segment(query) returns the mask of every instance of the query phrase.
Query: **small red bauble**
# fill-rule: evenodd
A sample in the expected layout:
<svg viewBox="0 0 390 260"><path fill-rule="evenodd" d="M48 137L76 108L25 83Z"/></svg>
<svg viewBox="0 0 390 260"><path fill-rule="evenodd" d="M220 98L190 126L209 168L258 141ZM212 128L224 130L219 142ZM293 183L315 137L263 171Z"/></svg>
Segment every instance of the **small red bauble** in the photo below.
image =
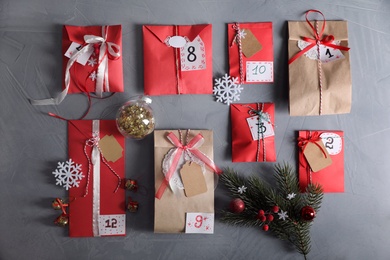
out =
<svg viewBox="0 0 390 260"><path fill-rule="evenodd" d="M265 214L264 210L259 210L258 215L259 216L264 216Z"/></svg>
<svg viewBox="0 0 390 260"><path fill-rule="evenodd" d="M275 213L277 213L279 211L279 207L275 205L275 206L272 207L272 211Z"/></svg>
<svg viewBox="0 0 390 260"><path fill-rule="evenodd" d="M263 224L263 229L264 231L268 231L269 230L269 226L265 224L264 226Z"/></svg>
<svg viewBox="0 0 390 260"><path fill-rule="evenodd" d="M267 219L265 215L262 216L261 217L260 215L259 220L263 222L267 220L265 219Z"/></svg>
<svg viewBox="0 0 390 260"><path fill-rule="evenodd" d="M301 215L302 219L307 220L305 221L310 221L314 219L316 215L316 214L315 210L311 207L310 206L307 206L303 207L301 211Z"/></svg>
<svg viewBox="0 0 390 260"><path fill-rule="evenodd" d="M244 200L242 200L238 198L234 199L230 202L230 210L235 213L240 213L245 210L245 205L243 201Z"/></svg>
<svg viewBox="0 0 390 260"><path fill-rule="evenodd" d="M267 216L267 220L271 222L274 220L274 216L270 214Z"/></svg>

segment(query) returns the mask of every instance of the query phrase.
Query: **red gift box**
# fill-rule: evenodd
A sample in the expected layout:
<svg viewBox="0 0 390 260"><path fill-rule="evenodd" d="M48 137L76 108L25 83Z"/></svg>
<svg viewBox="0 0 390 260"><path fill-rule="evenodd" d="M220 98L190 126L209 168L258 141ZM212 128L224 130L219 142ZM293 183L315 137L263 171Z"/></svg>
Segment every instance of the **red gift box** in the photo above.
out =
<svg viewBox="0 0 390 260"><path fill-rule="evenodd" d="M274 141L275 140L274 133L274 103L253 103L249 104L234 104L230 105L232 132L232 162L272 162L276 161L276 155Z"/></svg>
<svg viewBox="0 0 390 260"><path fill-rule="evenodd" d="M98 78L93 80L91 75L95 72L97 77L101 77L103 84L102 92L124 92L123 76L122 53L122 29L121 25L105 26L75 26L65 25L63 29L62 47L63 59L63 79L64 77L63 89L66 89L66 76L69 72L70 79L68 93L92 92L96 92L98 82ZM73 43L80 45L79 52L85 51L88 60L94 59L93 66L90 61L83 65L75 61L71 66L67 72L68 63L70 59L64 55ZM107 57L107 75L105 75L102 66L104 66L103 61ZM113 56L109 51L114 51L117 56ZM70 56L78 51L76 49ZM94 36L87 39L86 36ZM87 44L86 40L92 42ZM87 55L92 51L91 56Z"/></svg>
<svg viewBox="0 0 390 260"><path fill-rule="evenodd" d="M255 83L268 83L273 82L273 62L274 58L273 53L273 41L272 22L263 22L259 23L232 23L228 24L228 40L229 60L230 76L241 79L240 66L242 71L242 84Z"/></svg>
<svg viewBox="0 0 390 260"><path fill-rule="evenodd" d="M344 192L344 135L343 131L299 131L298 135L299 155L299 180L301 191L304 192L309 183L317 183L321 185L324 192ZM325 159L325 156L329 156L331 161L330 165L318 171L313 172L304 154L306 148L308 143L314 143L320 140L324 146L313 146L319 150L319 155ZM320 151L325 148L327 151Z"/></svg>
<svg viewBox="0 0 390 260"><path fill-rule="evenodd" d="M206 24L202 25L143 25L144 70L144 94L149 95L195 94L212 94L212 24Z"/></svg>
<svg viewBox="0 0 390 260"><path fill-rule="evenodd" d="M85 177L81 180L78 187L73 187L69 189L69 237L75 237L110 236L125 236L125 203L124 174L125 166L124 157L125 139L117 130L115 120L76 120L68 122L68 143L69 157L78 164L81 164L81 169Z"/></svg>

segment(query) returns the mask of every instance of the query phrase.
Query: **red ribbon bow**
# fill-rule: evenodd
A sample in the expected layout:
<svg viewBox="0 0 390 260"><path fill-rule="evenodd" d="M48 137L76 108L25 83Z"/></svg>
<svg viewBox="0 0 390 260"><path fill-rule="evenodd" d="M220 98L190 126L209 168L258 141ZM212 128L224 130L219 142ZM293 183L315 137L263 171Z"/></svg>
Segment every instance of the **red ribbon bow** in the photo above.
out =
<svg viewBox="0 0 390 260"><path fill-rule="evenodd" d="M184 152L188 152L199 159L215 172L218 174L222 174L222 170L218 168L212 160L196 148L196 145L198 145L205 140L201 134L197 134L187 145L183 145L177 137L171 132L167 135L167 139L176 147L176 152L173 159L168 171L155 196L157 199L161 199L162 196L165 191L165 189L169 186L169 182L175 171L178 165L179 161L181 157Z"/></svg>
<svg viewBox="0 0 390 260"><path fill-rule="evenodd" d="M321 140L320 134L316 131L312 134L313 135L308 134L307 138L302 137L298 137L298 145L302 150L303 153L305 149L308 144L308 143L312 143L316 145L321 151L324 155L325 158L327 158L327 155L323 147L320 146L317 142Z"/></svg>
<svg viewBox="0 0 390 260"><path fill-rule="evenodd" d="M336 45L332 43L335 40L333 35L328 35L323 37L323 33L325 28L326 22L325 16L320 11L316 10L310 10L306 12L305 17L307 22L311 28L313 32L314 36L315 39L314 39L307 37L302 37L303 40L310 43L307 47L302 50L295 55L289 60L288 64L290 64L294 61L312 48L317 44L321 44L332 48L347 51L351 48L349 48L344 46ZM310 22L308 19L308 15L312 12L315 12L320 14L323 18L323 23L322 27L321 32L318 33L314 27Z"/></svg>

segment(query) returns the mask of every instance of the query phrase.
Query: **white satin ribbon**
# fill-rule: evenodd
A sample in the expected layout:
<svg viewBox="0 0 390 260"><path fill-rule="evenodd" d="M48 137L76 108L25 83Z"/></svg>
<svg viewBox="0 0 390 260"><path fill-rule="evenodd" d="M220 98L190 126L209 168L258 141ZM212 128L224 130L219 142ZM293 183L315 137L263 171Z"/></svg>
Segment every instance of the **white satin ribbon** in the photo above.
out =
<svg viewBox="0 0 390 260"><path fill-rule="evenodd" d="M81 50L76 52L71 55L68 61L65 71L65 88L56 98L52 98L39 100L30 100L31 104L36 105L58 105L63 101L67 94L69 89L70 83L70 69L79 56L89 51L94 50L94 44L98 43L100 46L97 74L96 81L96 85L95 92L98 96L102 97L102 92L110 92L108 77L108 56L107 52L115 59L120 58L120 46L114 43L106 41L108 32L108 26L102 26L102 33L103 37L99 36L91 35L85 35L84 40L86 44ZM103 89L105 85L105 89Z"/></svg>
<svg viewBox="0 0 390 260"><path fill-rule="evenodd" d="M92 224L93 236L96 237L100 236L99 231L99 227L100 205L100 153L97 145L94 145L92 151L92 156L91 160L93 165L93 195L92 193L93 199L93 208L92 217L93 215ZM96 138L99 138L100 134L99 129L99 120L93 120L92 125L92 134L97 135Z"/></svg>

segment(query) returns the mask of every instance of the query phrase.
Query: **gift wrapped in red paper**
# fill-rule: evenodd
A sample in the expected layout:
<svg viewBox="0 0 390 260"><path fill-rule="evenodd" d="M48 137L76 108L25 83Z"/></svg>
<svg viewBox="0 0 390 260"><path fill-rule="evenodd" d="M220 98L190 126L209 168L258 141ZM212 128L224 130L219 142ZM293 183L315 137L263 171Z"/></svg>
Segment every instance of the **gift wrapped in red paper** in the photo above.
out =
<svg viewBox="0 0 390 260"><path fill-rule="evenodd" d="M185 94L212 94L212 24L205 24L203 25L143 25L144 68L144 93L147 95L162 95Z"/></svg>
<svg viewBox="0 0 390 260"><path fill-rule="evenodd" d="M299 157L299 178L300 188L303 193L306 189L308 184L313 183L317 183L321 185L324 192L344 192L344 133L341 131L299 131L298 135Z"/></svg>
<svg viewBox="0 0 390 260"><path fill-rule="evenodd" d="M273 53L273 41L272 22L258 22L256 23L232 23L228 24L228 42L229 58L230 76L239 78L241 84L256 83L268 83L273 82L273 62L274 58Z"/></svg>
<svg viewBox="0 0 390 260"><path fill-rule="evenodd" d="M230 105L232 132L232 162L272 162L276 161L276 155L274 141L275 137L274 130L274 103L253 103L249 104L234 104Z"/></svg>
<svg viewBox="0 0 390 260"><path fill-rule="evenodd" d="M115 120L76 120L68 122L68 143L69 157L78 164L81 164L81 169L85 177L81 179L80 184L76 187L69 188L69 237L124 236L126 219L125 210L125 204L124 173L125 167L124 156L125 142L124 138L117 130Z"/></svg>

